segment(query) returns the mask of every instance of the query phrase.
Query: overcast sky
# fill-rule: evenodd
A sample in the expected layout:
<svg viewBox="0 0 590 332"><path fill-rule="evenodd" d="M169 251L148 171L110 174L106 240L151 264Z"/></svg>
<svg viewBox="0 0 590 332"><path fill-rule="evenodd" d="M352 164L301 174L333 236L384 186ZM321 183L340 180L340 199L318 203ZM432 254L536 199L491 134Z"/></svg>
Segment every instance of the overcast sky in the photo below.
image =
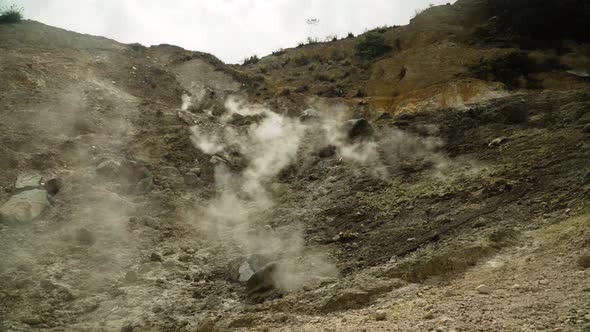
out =
<svg viewBox="0 0 590 332"><path fill-rule="evenodd" d="M211 53L227 63L236 63L253 54L266 55L277 49L291 47L311 36L322 38L329 35L345 36L348 32L361 33L367 29L385 25L406 25L417 9L427 8L429 4L441 4L455 1L443 0L166 0L0 0L6 4L16 3L25 7L25 17L51 25L78 32L104 36L126 43L138 42L147 46L164 43L177 45L187 49ZM307 25L306 20L314 18L320 20L317 26Z"/></svg>

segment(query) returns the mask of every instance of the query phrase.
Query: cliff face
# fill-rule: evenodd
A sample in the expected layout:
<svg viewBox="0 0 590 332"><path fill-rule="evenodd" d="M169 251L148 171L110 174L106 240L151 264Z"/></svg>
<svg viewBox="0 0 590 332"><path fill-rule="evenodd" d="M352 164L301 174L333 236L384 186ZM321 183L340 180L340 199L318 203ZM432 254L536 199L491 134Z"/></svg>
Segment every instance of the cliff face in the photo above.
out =
<svg viewBox="0 0 590 332"><path fill-rule="evenodd" d="M265 330L280 331L357 330L438 331L585 330L588 326L590 215L590 143L589 46L576 29L587 22L574 19L562 33L543 40L508 19L506 7L521 3L461 0L452 5L428 8L403 27L381 28L362 36L288 49L242 66L225 65L213 56L168 45L145 47L61 30L30 21L0 27L0 257L0 330L179 331ZM586 10L586 1L549 2L531 2L535 11L561 6Z"/></svg>

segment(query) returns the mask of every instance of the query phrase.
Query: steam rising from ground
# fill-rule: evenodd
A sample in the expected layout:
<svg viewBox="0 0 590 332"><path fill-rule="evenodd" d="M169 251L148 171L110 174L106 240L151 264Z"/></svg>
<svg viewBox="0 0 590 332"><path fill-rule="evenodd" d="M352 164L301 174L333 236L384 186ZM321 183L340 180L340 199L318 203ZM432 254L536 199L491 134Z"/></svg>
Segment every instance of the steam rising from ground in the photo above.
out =
<svg viewBox="0 0 590 332"><path fill-rule="evenodd" d="M387 166L410 158L423 158L437 155L432 152L443 144L436 140L425 140L391 129L379 143L373 138L356 140L350 138L345 126L347 113L345 109L333 106L318 113L317 108L328 108L323 104L305 111L302 118L290 117L276 113L261 105L251 105L236 97L229 97L225 104L226 113L219 117L218 127L210 132L199 126L191 127L191 139L195 147L205 153L213 156L211 161L215 162L215 183L218 193L202 210L198 223L207 235L226 245L229 251L237 249L242 255L266 255L282 262L275 273L276 284L284 290L300 289L312 277L333 276L337 274L336 268L323 255L306 247L301 231L293 226L273 228L263 222L269 217L267 211L275 205L273 186L279 173L285 168L311 156L312 152L331 145L340 161L361 166L376 176L383 177L387 175ZM227 124L237 117L256 117L250 126L235 126Z"/></svg>

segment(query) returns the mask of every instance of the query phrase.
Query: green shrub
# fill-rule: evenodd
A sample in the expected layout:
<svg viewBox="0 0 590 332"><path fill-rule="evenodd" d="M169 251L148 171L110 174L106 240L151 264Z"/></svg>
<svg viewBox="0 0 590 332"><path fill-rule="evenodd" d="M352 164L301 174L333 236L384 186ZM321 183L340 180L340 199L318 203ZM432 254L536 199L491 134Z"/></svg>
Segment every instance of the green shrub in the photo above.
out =
<svg viewBox="0 0 590 332"><path fill-rule="evenodd" d="M308 56L304 54L303 55L296 57L295 57L293 61L295 65L299 66L303 66L308 65L311 61L311 57Z"/></svg>
<svg viewBox="0 0 590 332"><path fill-rule="evenodd" d="M307 45L312 45L320 43L318 42L320 41L316 38L308 37L307 40Z"/></svg>
<svg viewBox="0 0 590 332"><path fill-rule="evenodd" d="M337 49L333 49L331 52L330 57L330 59L336 61L340 61L344 59L345 58L344 54Z"/></svg>
<svg viewBox="0 0 590 332"><path fill-rule="evenodd" d="M280 56L284 54L285 54L285 50L281 48L281 49L274 51L273 51L271 55L274 56Z"/></svg>
<svg viewBox="0 0 590 332"><path fill-rule="evenodd" d="M376 31L371 31L363 35L363 36L359 43L356 47L356 54L362 58L371 59L377 57L386 53L393 49L392 47L386 43L385 37L380 33Z"/></svg>
<svg viewBox="0 0 590 332"><path fill-rule="evenodd" d="M372 32L385 33L386 31L390 29L390 27L386 26L381 26L383 27L378 27L371 30L369 31Z"/></svg>
<svg viewBox="0 0 590 332"><path fill-rule="evenodd" d="M257 55L254 55L250 57L243 60L243 65L249 65L258 63L260 59L259 59Z"/></svg>
<svg viewBox="0 0 590 332"><path fill-rule="evenodd" d="M487 60L481 59L479 63L470 67L471 73L477 78L484 80L499 81L506 84L510 88L515 88L519 87L519 79L524 79L529 87L534 87L538 83L529 75L559 69L562 67L557 60L551 59L541 62L537 62L532 59L524 52L513 52L493 59Z"/></svg>
<svg viewBox="0 0 590 332"><path fill-rule="evenodd" d="M494 37L498 35L503 36L509 33L522 46L533 48L541 47L545 45L554 46L549 41L560 41L566 39L572 39L585 42L590 41L590 5L590 1L583 0L488 0L487 4L491 20L484 26L479 27L477 34L484 37Z"/></svg>
<svg viewBox="0 0 590 332"><path fill-rule="evenodd" d="M23 11L24 9L13 4L14 5L12 5L8 7L4 7L0 8L0 24L19 23L23 18Z"/></svg>

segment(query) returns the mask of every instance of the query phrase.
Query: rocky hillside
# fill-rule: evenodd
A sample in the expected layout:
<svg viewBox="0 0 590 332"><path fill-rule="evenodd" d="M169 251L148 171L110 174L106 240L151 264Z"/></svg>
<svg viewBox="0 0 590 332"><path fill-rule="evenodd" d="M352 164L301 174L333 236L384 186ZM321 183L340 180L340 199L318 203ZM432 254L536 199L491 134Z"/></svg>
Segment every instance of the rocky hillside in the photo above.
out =
<svg viewBox="0 0 590 332"><path fill-rule="evenodd" d="M379 28L360 36L294 47L242 65L225 65L213 56L168 45L148 47L74 33L30 21L0 26L0 331L515 331L586 331L590 329L590 72L590 45L585 31L590 5L585 1L505 1L459 0L455 4L429 8L416 16L408 26Z"/></svg>

